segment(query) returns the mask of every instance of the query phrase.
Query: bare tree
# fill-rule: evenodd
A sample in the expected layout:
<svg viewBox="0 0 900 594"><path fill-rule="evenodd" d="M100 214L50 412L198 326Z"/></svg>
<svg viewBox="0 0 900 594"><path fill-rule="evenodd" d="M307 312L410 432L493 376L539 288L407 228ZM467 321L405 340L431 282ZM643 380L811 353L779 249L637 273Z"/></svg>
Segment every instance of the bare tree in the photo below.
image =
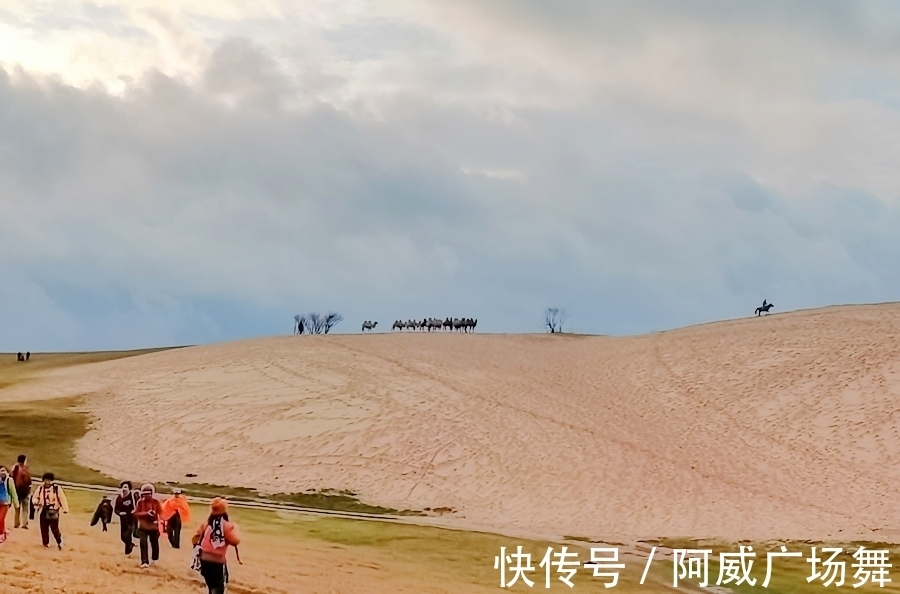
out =
<svg viewBox="0 0 900 594"><path fill-rule="evenodd" d="M321 314L315 313L310 313L303 317L304 324L308 333L311 334L322 334L322 318Z"/></svg>
<svg viewBox="0 0 900 594"><path fill-rule="evenodd" d="M326 334L343 319L341 315L334 312L330 312L326 314L322 314L313 312L301 317L297 322L301 330L309 334Z"/></svg>
<svg viewBox="0 0 900 594"><path fill-rule="evenodd" d="M549 333L559 333L563 332L563 326L570 316L570 314L565 310L557 308L547 308L544 313L544 325Z"/></svg>
<svg viewBox="0 0 900 594"><path fill-rule="evenodd" d="M335 312L330 312L323 318L322 325L324 334L328 334L331 329L336 325L343 320L341 315Z"/></svg>

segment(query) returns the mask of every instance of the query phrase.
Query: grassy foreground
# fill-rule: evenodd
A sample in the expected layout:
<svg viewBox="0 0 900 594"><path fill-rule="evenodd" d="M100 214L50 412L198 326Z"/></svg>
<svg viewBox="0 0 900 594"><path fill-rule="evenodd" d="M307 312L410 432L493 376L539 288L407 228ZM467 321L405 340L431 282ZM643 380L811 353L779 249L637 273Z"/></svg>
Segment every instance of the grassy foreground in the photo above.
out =
<svg viewBox="0 0 900 594"><path fill-rule="evenodd" d="M312 563L312 551L320 551L325 556L318 561L331 565L332 571L353 573L351 567L367 567L373 572L370 580L361 589L339 588L335 592L383 592L406 591L402 586L414 580L417 592L479 593L499 590L499 574L493 567L494 558L504 546L508 554L520 545L529 554L535 571L525 574L535 584L530 588L520 582L509 589L515 591L546 590L544 570L539 565L548 547L561 551L561 544L488 534L343 519L315 518L294 514L242 509L234 509L231 515L240 525L247 544L241 548L247 564L237 575L246 575L249 566L265 572L282 571L285 579L299 590L308 585L308 563ZM656 541L662 547L713 549L709 572L710 589L699 589L694 582L680 581L678 591L686 592L805 594L822 593L823 587L819 581L807 583L809 543L785 542L790 551L803 551L803 558L775 561L769 588L762 588L765 571L765 551L777 549L781 543L753 544L757 556L750 574L757 580L755 586L730 584L714 589L719 574L718 553L738 551L738 544L709 543L683 539ZM672 591L672 561L656 557L643 585L639 583L647 556L623 555L619 559L625 564L614 592L655 594ZM550 591L605 592L604 579L592 577L591 570L581 567L575 575L571 589L559 580L555 566L551 572ZM860 544L875 548L877 543L843 543L847 563L844 589L856 592L900 592L900 587L892 581L885 589L871 586L855 587L849 554ZM85 524L98 498L95 494L72 492L73 513L82 516L77 520ZM294 551L296 568L270 567L264 551L270 548ZM577 552L579 561L589 560L589 543L569 545L569 551ZM208 513L203 506L194 506L193 511L196 520Z"/></svg>

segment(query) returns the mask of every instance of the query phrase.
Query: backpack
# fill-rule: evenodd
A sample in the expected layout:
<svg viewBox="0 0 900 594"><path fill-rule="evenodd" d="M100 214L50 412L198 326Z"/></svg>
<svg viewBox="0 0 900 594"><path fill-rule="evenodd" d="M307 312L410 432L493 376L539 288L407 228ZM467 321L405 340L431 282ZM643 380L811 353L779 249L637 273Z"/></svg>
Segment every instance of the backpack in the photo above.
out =
<svg viewBox="0 0 900 594"><path fill-rule="evenodd" d="M30 487L32 482L32 478L28 469L24 466L16 464L12 471L12 475L16 488L23 489L26 487Z"/></svg>
<svg viewBox="0 0 900 594"><path fill-rule="evenodd" d="M42 505L42 513L48 520L58 520L60 513L59 490L58 485L52 483L52 490L58 504L52 507L47 500L47 495L45 487L43 485L39 488L42 489L41 493L42 503L46 503L49 505Z"/></svg>
<svg viewBox="0 0 900 594"><path fill-rule="evenodd" d="M11 502L14 492L14 482L12 478L8 476L8 477L0 482L0 502Z"/></svg>

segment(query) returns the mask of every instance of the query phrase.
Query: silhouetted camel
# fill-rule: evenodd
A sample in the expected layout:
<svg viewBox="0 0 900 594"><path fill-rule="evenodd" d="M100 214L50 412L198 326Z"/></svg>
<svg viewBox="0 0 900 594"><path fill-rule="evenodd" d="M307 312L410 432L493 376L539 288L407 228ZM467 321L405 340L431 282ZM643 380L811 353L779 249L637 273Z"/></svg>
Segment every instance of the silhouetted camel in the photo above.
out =
<svg viewBox="0 0 900 594"><path fill-rule="evenodd" d="M420 321L411 319L406 321L400 320L396 320L392 326L392 330L407 330L428 331L428 332L445 330L463 332L473 331L477 325L477 319L469 318L448 318L442 320L439 318L425 318ZM367 329L366 324L370 322L366 322L363 326L363 332Z"/></svg>
<svg viewBox="0 0 900 594"><path fill-rule="evenodd" d="M368 331L372 331L377 325L377 321L375 322L365 321L362 325L362 331L364 332L368 330Z"/></svg>

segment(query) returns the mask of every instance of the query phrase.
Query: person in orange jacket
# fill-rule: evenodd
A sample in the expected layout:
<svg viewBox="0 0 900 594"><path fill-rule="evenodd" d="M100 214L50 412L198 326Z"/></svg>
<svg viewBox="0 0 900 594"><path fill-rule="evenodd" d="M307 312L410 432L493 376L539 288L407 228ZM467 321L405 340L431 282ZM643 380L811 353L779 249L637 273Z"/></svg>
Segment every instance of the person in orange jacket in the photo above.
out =
<svg viewBox="0 0 900 594"><path fill-rule="evenodd" d="M171 545L174 549L180 549L181 532L183 525L191 522L191 512L189 504L183 495L181 489L175 488L172 493L172 497L162 503L162 510L161 519L163 520L166 534Z"/></svg>
<svg viewBox="0 0 900 594"><path fill-rule="evenodd" d="M210 517L200 525L192 540L192 544L199 549L200 572L204 579L208 589L209 594L224 594L226 585L229 581L226 557L228 546L234 547L238 562L241 563L237 548L240 543L240 536L236 525L229 520L227 503L224 499L217 497L210 503Z"/></svg>
<svg viewBox="0 0 900 594"><path fill-rule="evenodd" d="M147 483L141 487L141 496L135 507L133 515L137 522L141 557L141 568L149 567L149 563L159 561L159 543L162 508L160 502L154 497L155 489L152 484ZM148 544L150 551L148 556Z"/></svg>

